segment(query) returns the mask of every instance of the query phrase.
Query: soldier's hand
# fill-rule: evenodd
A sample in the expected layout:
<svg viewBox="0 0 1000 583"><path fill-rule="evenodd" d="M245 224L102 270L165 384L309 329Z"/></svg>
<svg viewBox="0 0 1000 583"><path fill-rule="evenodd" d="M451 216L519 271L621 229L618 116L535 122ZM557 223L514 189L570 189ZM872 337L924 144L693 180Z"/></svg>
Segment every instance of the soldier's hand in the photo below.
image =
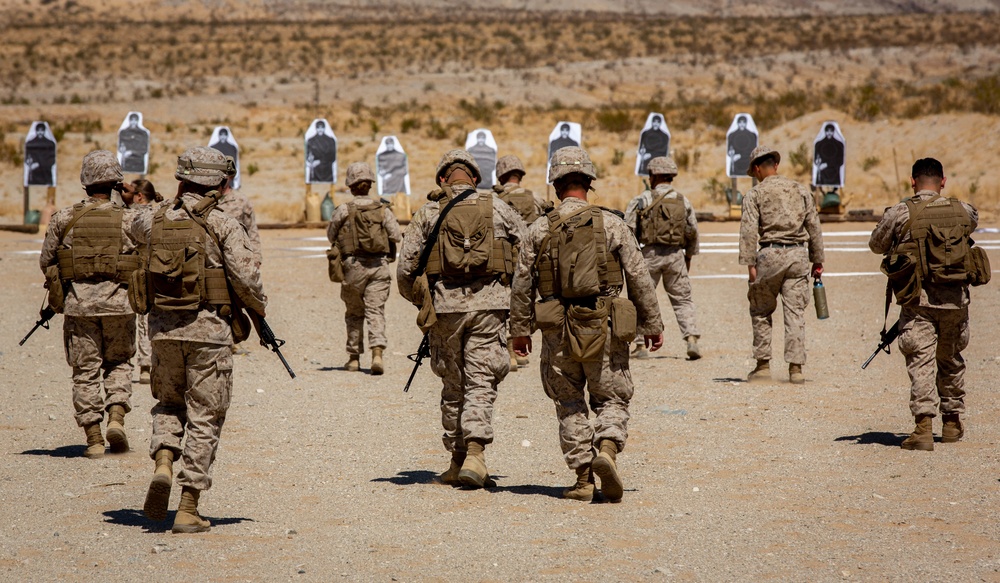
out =
<svg viewBox="0 0 1000 583"><path fill-rule="evenodd" d="M750 283L754 283L757 277L757 271L755 265L750 265L752 266L748 266L748 274Z"/></svg>
<svg viewBox="0 0 1000 583"><path fill-rule="evenodd" d="M654 352L661 348L663 344L663 336L662 332L657 335L644 335L644 343L646 347L649 351Z"/></svg>
<svg viewBox="0 0 1000 583"><path fill-rule="evenodd" d="M815 278L821 277L823 270L823 263L814 263L812 266L812 277Z"/></svg>
<svg viewBox="0 0 1000 583"><path fill-rule="evenodd" d="M515 337L511 339L513 350L517 356L526 357L530 354L532 347L531 336L522 336L520 337Z"/></svg>

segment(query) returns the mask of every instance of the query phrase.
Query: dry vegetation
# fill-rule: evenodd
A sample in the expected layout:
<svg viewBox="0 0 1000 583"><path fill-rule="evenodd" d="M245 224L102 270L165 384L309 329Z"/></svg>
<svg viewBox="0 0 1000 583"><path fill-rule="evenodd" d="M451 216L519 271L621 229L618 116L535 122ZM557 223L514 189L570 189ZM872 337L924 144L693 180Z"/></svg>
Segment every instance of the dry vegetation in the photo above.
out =
<svg viewBox="0 0 1000 583"><path fill-rule="evenodd" d="M811 141L823 118L840 120L849 141L848 182L857 204L876 206L897 196L896 166L905 172L913 154L939 155L952 170L953 183L979 194L981 204L996 204L998 175L987 157L972 161L962 151L937 152L938 136L928 131L921 142L903 137L935 122L936 131L967 132L955 145L980 154L994 146L1000 126L1000 19L972 13L950 14L728 19L532 14L492 20L470 18L446 24L428 18L385 22L160 22L26 25L6 30L0 45L0 130L5 138L0 154L5 197L19 197L19 140L32 118L49 119L61 138L61 194L73 185L77 157L90 148L113 146L114 132L127 110L141 109L153 134L154 178L168 184L171 156L186 145L203 142L215 123L230 124L242 147L244 169L252 162L262 171L245 181L245 189L273 219L294 218L299 212L299 195L274 197L273 192L299 191L303 129L315 115L328 117L339 137L341 160L372 159L378 136L398 133L409 154L415 193L427 191L433 166L442 151L463 143L465 132L482 125L493 129L503 153L515 152L529 163L529 185L541 189L545 136L558 118L582 122L585 143L601 169L606 203L619 205L640 186L631 174L638 131L649 110L663 111L674 135L673 147L684 172L680 185L704 205L710 205L724 175L720 157L725 128L736 111L751 111L765 139L792 153ZM787 164L786 172L804 176L808 164Z"/></svg>

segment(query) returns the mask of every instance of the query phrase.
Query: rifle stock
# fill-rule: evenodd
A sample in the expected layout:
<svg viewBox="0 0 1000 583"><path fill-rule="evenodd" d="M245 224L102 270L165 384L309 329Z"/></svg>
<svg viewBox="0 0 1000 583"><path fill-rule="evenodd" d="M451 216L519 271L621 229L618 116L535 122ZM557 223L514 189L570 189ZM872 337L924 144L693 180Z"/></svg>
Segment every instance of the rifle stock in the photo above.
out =
<svg viewBox="0 0 1000 583"><path fill-rule="evenodd" d="M887 354L891 354L890 347L892 343L897 339L900 333L899 328L899 321L897 320L890 329L883 334L880 344L868 359L864 363L861 367L863 371L873 360L879 353L883 351Z"/></svg>

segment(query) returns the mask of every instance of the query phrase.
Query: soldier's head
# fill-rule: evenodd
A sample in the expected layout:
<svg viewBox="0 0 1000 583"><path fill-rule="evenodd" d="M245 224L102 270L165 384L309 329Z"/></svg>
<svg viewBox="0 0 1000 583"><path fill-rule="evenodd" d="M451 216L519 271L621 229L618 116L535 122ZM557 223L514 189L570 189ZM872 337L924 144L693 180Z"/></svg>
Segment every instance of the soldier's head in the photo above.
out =
<svg viewBox="0 0 1000 583"><path fill-rule="evenodd" d="M653 116L653 117L651 121L651 128L654 130L659 130L662 123L662 118L658 115Z"/></svg>
<svg viewBox="0 0 1000 583"><path fill-rule="evenodd" d="M325 133L325 130L326 126L325 122L321 120L317 120L315 123L315 130L317 134L321 134Z"/></svg>
<svg viewBox="0 0 1000 583"><path fill-rule="evenodd" d="M654 188L657 184L664 183L672 183L673 179L678 173L678 169L676 164L672 158L668 156L659 156L651 159L647 167L650 179L650 183Z"/></svg>
<svg viewBox="0 0 1000 583"><path fill-rule="evenodd" d="M746 130L747 125L748 123L746 115L740 115L737 119L738 130Z"/></svg>
<svg viewBox="0 0 1000 583"><path fill-rule="evenodd" d="M596 170L587 152L580 148L571 146L562 148L553 153L550 163L549 177L552 182L558 197L562 199L567 196L572 196L586 200L587 192L592 189L592 181L597 179Z"/></svg>
<svg viewBox="0 0 1000 583"><path fill-rule="evenodd" d="M474 186L482 180L480 170L473 156L467 151L463 149L453 149L444 154L436 170L436 182L440 185L446 185L465 184Z"/></svg>
<svg viewBox="0 0 1000 583"><path fill-rule="evenodd" d="M486 133L482 131L478 132L477 131L476 137L477 145L485 145L486 139Z"/></svg>
<svg viewBox="0 0 1000 583"><path fill-rule="evenodd" d="M769 176L777 174L777 170L781 157L779 152L765 145L759 145L750 153L750 160L748 168L748 175L760 181Z"/></svg>
<svg viewBox="0 0 1000 583"><path fill-rule="evenodd" d="M46 124L43 122L39 122L41 123L36 124L34 128L36 133L36 137L40 138L44 138L46 133Z"/></svg>
<svg viewBox="0 0 1000 583"><path fill-rule="evenodd" d="M519 183L526 173L523 164L516 155L507 155L497 159L496 172L500 184L506 184L513 180Z"/></svg>
<svg viewBox="0 0 1000 583"><path fill-rule="evenodd" d="M128 124L130 128L137 128L139 121L139 117L137 113L130 113L128 117Z"/></svg>
<svg viewBox="0 0 1000 583"><path fill-rule="evenodd" d="M346 184L354 196L364 196L368 194L375 179L374 175L369 165L363 162L354 162L349 165L346 171Z"/></svg>
<svg viewBox="0 0 1000 583"><path fill-rule="evenodd" d="M89 196L109 196L111 192L123 180L123 172L115 154L106 150L96 150L89 153L84 157L81 168L80 181Z"/></svg>
<svg viewBox="0 0 1000 583"><path fill-rule="evenodd" d="M234 160L216 149L202 146L188 148L178 159L174 177L180 181L179 192L187 192L197 194L204 194L212 190L221 190L225 188L229 179L236 174Z"/></svg>
<svg viewBox="0 0 1000 583"><path fill-rule="evenodd" d="M568 138L570 133L570 125L567 123L563 123L560 127L560 138Z"/></svg>
<svg viewBox="0 0 1000 583"><path fill-rule="evenodd" d="M917 160L913 165L911 171L911 185L914 191L929 190L940 193L944 188L946 180L942 163L933 158L923 158Z"/></svg>
<svg viewBox="0 0 1000 583"><path fill-rule="evenodd" d="M143 179L139 179L132 182L131 186L135 196L134 200L138 204L148 204L152 202L163 202L163 196L157 192L152 183L148 180Z"/></svg>
<svg viewBox="0 0 1000 583"><path fill-rule="evenodd" d="M395 145L395 141L394 138L390 137L386 137L384 140L385 148L386 151L390 151L394 150Z"/></svg>

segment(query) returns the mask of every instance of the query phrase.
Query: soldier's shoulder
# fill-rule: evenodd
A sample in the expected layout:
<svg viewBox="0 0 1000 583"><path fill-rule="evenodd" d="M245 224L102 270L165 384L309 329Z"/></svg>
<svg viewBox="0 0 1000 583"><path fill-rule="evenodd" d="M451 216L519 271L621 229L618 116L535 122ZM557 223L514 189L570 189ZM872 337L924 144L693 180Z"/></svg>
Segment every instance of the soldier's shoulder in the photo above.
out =
<svg viewBox="0 0 1000 583"><path fill-rule="evenodd" d="M624 220L624 213L619 210L606 207L599 207L602 211L605 222L605 224L611 223L613 225L628 228Z"/></svg>

